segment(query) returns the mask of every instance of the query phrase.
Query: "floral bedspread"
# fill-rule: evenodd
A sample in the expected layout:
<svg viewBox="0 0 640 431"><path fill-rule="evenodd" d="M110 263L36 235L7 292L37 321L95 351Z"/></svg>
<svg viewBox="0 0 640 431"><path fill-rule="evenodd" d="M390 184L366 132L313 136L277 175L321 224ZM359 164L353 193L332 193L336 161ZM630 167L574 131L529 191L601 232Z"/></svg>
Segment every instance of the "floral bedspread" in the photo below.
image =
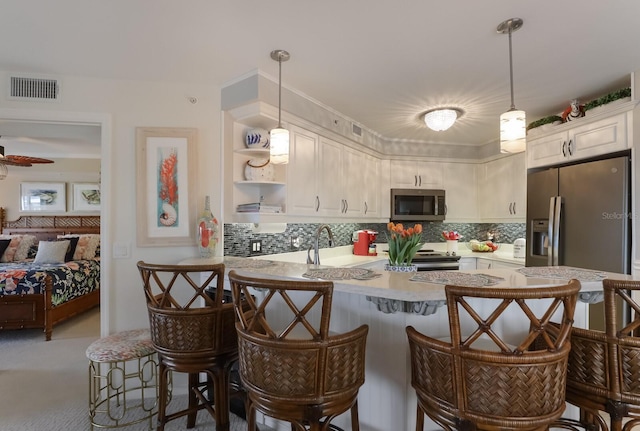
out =
<svg viewBox="0 0 640 431"><path fill-rule="evenodd" d="M13 262L0 264L0 295L35 294L44 293L44 279L47 274L51 275L53 284L52 297L53 307L75 298L99 289L100 279L100 263L99 259L70 261L63 264L36 264L32 262Z"/></svg>

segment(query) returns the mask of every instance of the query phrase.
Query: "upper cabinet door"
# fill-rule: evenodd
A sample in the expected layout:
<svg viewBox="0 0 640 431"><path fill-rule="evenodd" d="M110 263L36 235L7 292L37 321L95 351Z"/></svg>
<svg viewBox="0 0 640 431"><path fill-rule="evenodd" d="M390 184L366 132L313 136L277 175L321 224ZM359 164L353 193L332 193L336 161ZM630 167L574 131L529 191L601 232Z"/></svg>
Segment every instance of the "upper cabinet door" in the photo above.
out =
<svg viewBox="0 0 640 431"><path fill-rule="evenodd" d="M443 186L443 175L442 164L437 162L391 160L391 188L412 188L435 189L441 189Z"/></svg>
<svg viewBox="0 0 640 431"><path fill-rule="evenodd" d="M478 186L478 196L481 222L524 222L526 218L526 181L525 152L494 160L481 165Z"/></svg>
<svg viewBox="0 0 640 431"><path fill-rule="evenodd" d="M320 136L319 158L319 173L320 175L318 187L319 205L319 214L326 216L338 216L344 212L344 195L345 191L344 183L345 179L343 175L343 146L336 142Z"/></svg>
<svg viewBox="0 0 640 431"><path fill-rule="evenodd" d="M364 215L365 211L365 202L367 198L367 162L364 153L344 146L343 170L344 186L343 194L344 198L344 214L349 217L360 217Z"/></svg>
<svg viewBox="0 0 640 431"><path fill-rule="evenodd" d="M478 194L476 185L478 181L477 168L477 164L467 163L443 163L444 188L446 192L446 206L447 210L445 220L447 222L477 222L478 218Z"/></svg>
<svg viewBox="0 0 640 431"><path fill-rule="evenodd" d="M318 185L319 171L316 157L318 153L319 141L318 135L295 126L290 126L290 151L289 162L287 166L288 174L287 185L288 207L288 212L294 215L308 215L317 214L319 207Z"/></svg>
<svg viewBox="0 0 640 431"><path fill-rule="evenodd" d="M364 189L366 193L364 203L363 216L368 217L381 217L381 207L380 203L383 196L388 199L389 195L388 187L386 188L381 187L382 166L380 159L367 155L365 157L365 171L363 177L365 185Z"/></svg>

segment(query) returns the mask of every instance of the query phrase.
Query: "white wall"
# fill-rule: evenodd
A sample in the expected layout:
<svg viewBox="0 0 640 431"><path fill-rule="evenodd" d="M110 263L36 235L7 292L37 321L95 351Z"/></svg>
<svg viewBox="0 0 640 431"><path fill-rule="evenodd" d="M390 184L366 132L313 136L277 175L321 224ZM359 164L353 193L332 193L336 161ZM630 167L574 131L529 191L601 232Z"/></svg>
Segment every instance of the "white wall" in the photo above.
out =
<svg viewBox="0 0 640 431"><path fill-rule="evenodd" d="M198 201L198 210L202 209L205 195L211 195L212 211L221 215L220 200L221 169L220 162L220 88L210 88L199 85L156 82L139 82L62 77L62 94L59 102L17 102L7 100L6 95L0 95L0 118L10 112L18 117L47 117L50 112L53 117L75 118L97 117L111 130L103 131L101 176L102 182L103 270L102 287L103 335L122 330L148 326L146 307L136 264L138 260L173 263L185 258L197 256L196 247L164 247L140 248L136 246L136 198L135 127L192 127L198 129L197 157L198 161L198 189L194 193ZM114 243L130 247L130 258L113 260L110 255ZM197 97L198 103L192 104L188 97ZM8 82L6 77L0 82Z"/></svg>

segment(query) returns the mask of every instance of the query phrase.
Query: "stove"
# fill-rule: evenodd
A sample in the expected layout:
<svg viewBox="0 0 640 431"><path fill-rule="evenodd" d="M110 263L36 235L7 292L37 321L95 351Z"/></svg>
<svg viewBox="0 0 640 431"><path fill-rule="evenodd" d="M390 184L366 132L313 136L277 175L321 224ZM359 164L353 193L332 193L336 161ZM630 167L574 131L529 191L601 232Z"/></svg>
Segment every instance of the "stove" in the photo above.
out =
<svg viewBox="0 0 640 431"><path fill-rule="evenodd" d="M449 255L444 252L439 252L427 249L428 250L421 250L417 252L412 261L417 267L418 271L454 270L459 270L459 264L460 256L456 255ZM383 251L388 252L388 250L384 250Z"/></svg>

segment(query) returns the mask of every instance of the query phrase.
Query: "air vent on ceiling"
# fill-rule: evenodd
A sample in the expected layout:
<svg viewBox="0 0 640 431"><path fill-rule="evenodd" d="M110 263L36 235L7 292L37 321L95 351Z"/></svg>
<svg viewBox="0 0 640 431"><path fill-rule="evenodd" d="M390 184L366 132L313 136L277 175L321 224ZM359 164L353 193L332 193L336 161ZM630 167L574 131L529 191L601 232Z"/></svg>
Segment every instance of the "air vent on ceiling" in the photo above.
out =
<svg viewBox="0 0 640 431"><path fill-rule="evenodd" d="M352 133L357 136L360 137L362 136L362 129L361 127L357 125L352 123Z"/></svg>
<svg viewBox="0 0 640 431"><path fill-rule="evenodd" d="M30 77L24 77L10 76L10 91L9 98L16 100L35 100L44 101L42 100L54 101L58 100L60 85L58 80L54 79Z"/></svg>

